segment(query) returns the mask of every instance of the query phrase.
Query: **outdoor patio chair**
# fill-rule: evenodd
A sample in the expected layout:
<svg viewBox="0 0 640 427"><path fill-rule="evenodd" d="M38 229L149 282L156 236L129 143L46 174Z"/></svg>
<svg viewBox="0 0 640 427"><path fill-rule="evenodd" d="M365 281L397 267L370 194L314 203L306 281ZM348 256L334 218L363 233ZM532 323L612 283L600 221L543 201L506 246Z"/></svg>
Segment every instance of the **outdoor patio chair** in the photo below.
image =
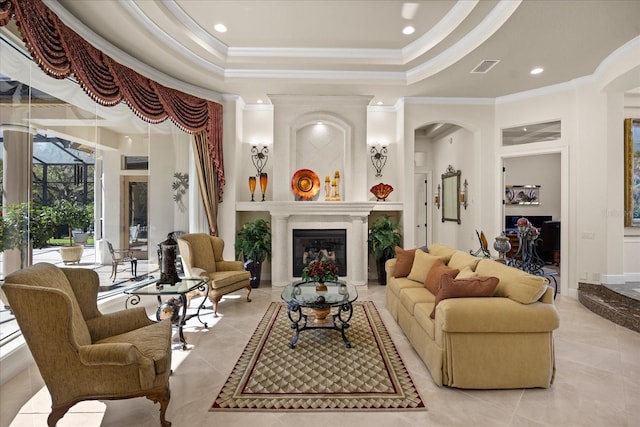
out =
<svg viewBox="0 0 640 427"><path fill-rule="evenodd" d="M132 255L133 251L129 249L114 249L112 244L108 240L107 242L108 248L112 258L112 271L110 277L114 283L115 281L118 270L118 266L122 263L130 262L132 277L133 278L137 277L137 258Z"/></svg>

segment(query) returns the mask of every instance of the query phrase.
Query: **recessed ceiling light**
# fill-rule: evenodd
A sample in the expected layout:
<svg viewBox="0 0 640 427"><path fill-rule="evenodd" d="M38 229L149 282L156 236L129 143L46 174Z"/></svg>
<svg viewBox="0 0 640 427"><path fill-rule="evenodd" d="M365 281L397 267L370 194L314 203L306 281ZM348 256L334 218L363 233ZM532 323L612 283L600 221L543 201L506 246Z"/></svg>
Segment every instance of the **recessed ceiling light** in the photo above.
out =
<svg viewBox="0 0 640 427"><path fill-rule="evenodd" d="M323 122L321 121L317 121L317 125L323 125Z"/></svg>
<svg viewBox="0 0 640 427"><path fill-rule="evenodd" d="M406 35L409 35L414 33L415 32L415 28L412 26L407 26L403 28L402 33Z"/></svg>
<svg viewBox="0 0 640 427"><path fill-rule="evenodd" d="M383 105L383 102L382 101L378 101L377 104L378 105Z"/></svg>
<svg viewBox="0 0 640 427"><path fill-rule="evenodd" d="M263 102L263 100L262 99L258 99L257 102L258 104L262 104Z"/></svg>
<svg viewBox="0 0 640 427"><path fill-rule="evenodd" d="M224 24L220 23L214 26L214 30L218 32L223 33L227 32L227 28Z"/></svg>
<svg viewBox="0 0 640 427"><path fill-rule="evenodd" d="M545 70L541 67L535 67L537 68L533 68L530 72L531 75L535 75L540 74Z"/></svg>

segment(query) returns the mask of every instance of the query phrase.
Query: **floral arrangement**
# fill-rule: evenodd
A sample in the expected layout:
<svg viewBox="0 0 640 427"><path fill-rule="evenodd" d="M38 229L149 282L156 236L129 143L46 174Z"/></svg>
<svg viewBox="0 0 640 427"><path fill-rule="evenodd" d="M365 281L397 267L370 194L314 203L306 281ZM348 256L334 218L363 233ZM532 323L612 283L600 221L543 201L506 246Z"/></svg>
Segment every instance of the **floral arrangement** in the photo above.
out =
<svg viewBox="0 0 640 427"><path fill-rule="evenodd" d="M303 269L302 274L302 279L306 281L324 282L329 281L334 281L338 280L338 275L339 271L334 261L324 257L322 259L318 259L310 262L308 266Z"/></svg>

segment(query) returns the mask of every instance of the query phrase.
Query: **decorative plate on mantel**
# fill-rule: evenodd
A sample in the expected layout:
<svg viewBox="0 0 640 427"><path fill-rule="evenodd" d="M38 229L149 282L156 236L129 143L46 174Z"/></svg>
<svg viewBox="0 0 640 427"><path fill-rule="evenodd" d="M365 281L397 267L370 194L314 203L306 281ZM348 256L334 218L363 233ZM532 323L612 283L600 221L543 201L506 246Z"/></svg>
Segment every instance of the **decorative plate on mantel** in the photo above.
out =
<svg viewBox="0 0 640 427"><path fill-rule="evenodd" d="M302 199L311 199L319 192L320 186L320 181L318 175L310 169L300 169L294 173L291 183L292 189L295 194Z"/></svg>

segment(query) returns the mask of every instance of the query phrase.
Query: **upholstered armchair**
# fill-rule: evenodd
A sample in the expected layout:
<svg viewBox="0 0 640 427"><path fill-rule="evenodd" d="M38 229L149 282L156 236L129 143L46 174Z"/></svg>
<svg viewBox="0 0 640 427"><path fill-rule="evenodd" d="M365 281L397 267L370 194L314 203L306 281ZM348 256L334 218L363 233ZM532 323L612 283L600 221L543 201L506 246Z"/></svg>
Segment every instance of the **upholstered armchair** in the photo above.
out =
<svg viewBox="0 0 640 427"><path fill-rule="evenodd" d="M220 238L203 233L193 233L180 236L177 240L186 277L194 277L205 276L210 278L210 289L208 297L213 304L214 317L217 317L218 303L224 295L244 288L248 290L246 301L251 302L250 295L251 291L250 280L250 273L243 268L243 263L239 261L227 261L223 260L224 241Z"/></svg>
<svg viewBox="0 0 640 427"><path fill-rule="evenodd" d="M77 268L59 268L52 264L40 263L8 275L2 288L52 398L52 410L47 420L50 427L55 425L75 403L86 400L99 400L122 399L144 396L160 405L160 420L163 427L172 425L164 418L170 399L169 377L171 372L171 321L155 322L149 319L143 307L103 314L97 308L98 276L93 270Z"/></svg>

